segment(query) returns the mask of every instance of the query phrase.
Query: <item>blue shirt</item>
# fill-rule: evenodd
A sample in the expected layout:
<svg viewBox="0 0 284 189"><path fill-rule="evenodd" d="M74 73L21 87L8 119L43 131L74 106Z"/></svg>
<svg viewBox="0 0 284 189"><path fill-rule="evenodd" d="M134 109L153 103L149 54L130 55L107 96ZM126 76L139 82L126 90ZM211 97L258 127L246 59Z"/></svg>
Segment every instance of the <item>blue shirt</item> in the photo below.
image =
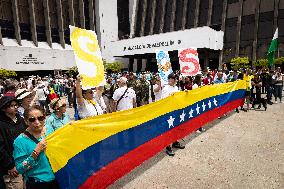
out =
<svg viewBox="0 0 284 189"><path fill-rule="evenodd" d="M54 131L63 126L67 124L71 121L69 113L65 112L67 113L64 113L62 118L58 118L55 113L52 113L46 120L45 125L51 126L52 127Z"/></svg>
<svg viewBox="0 0 284 189"><path fill-rule="evenodd" d="M24 176L24 177L26 181L28 177L33 177L36 181L43 182L49 182L55 179L55 177L47 157L44 152L41 152L36 160L34 160L34 159L31 155L36 146L36 143L25 135L21 134L15 139L14 144L14 149L13 156L15 160L15 165L18 172ZM39 138L37 138L40 142L44 137L53 132L52 128L48 126L46 126L46 135Z"/></svg>
<svg viewBox="0 0 284 189"><path fill-rule="evenodd" d="M226 82L222 79L215 78L217 79L214 80L214 84L219 84L224 83Z"/></svg>

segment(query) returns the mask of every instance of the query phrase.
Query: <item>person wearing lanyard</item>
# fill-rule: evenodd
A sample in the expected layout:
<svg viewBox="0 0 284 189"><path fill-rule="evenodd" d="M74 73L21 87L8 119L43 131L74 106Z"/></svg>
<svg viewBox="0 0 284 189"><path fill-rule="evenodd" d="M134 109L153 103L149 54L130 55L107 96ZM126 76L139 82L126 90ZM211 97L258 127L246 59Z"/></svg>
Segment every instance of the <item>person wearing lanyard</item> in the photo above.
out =
<svg viewBox="0 0 284 189"><path fill-rule="evenodd" d="M55 130L56 130L61 127L71 122L70 116L68 112L66 112L66 101L63 99L56 98L52 100L50 104L51 109L54 111L46 120L45 124L50 126Z"/></svg>
<svg viewBox="0 0 284 189"><path fill-rule="evenodd" d="M45 116L43 110L38 106L33 106L25 110L24 117L26 124L27 122L28 127L25 132L19 135L15 140L13 145L14 149L13 155L17 172L23 175L26 182L26 189L58 189L59 187L45 152L44 152L47 146L45 139L47 135L53 132L53 129L49 126L44 126Z"/></svg>
<svg viewBox="0 0 284 189"><path fill-rule="evenodd" d="M94 98L94 94L92 90L93 89L82 90L81 85L81 78L82 77L78 76L76 82L76 97L78 108L79 117L82 119L103 114L103 110L95 100Z"/></svg>

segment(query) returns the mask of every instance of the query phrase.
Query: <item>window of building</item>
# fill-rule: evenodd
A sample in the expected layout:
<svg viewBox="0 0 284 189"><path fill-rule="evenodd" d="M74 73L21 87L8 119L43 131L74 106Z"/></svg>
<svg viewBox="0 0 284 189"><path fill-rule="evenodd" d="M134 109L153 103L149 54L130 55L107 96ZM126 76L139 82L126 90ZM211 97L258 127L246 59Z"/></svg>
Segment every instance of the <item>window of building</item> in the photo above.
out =
<svg viewBox="0 0 284 189"><path fill-rule="evenodd" d="M224 53L223 51L224 58L224 62L228 62L233 58L235 57L236 47L235 49L236 45L237 27L237 18L230 18L226 19L225 33L224 40Z"/></svg>
<svg viewBox="0 0 284 189"><path fill-rule="evenodd" d="M80 13L79 4L79 0L73 0L73 6L74 14L74 18L75 26L77 27L81 27L80 20Z"/></svg>
<svg viewBox="0 0 284 189"><path fill-rule="evenodd" d="M144 33L145 37L147 35L149 35L151 24L151 20L153 15L152 14L153 10L152 3L154 1L150 0L147 0L147 7L145 22Z"/></svg>
<svg viewBox="0 0 284 189"><path fill-rule="evenodd" d="M38 41L47 41L46 32L45 22L44 9L43 4L43 0L38 0L34 1L34 8L36 24L37 40Z"/></svg>
<svg viewBox="0 0 284 189"><path fill-rule="evenodd" d="M222 19L223 7L223 0L213 0L212 15L211 20L211 24L213 25L217 25L222 23Z"/></svg>
<svg viewBox="0 0 284 189"><path fill-rule="evenodd" d="M198 26L205 26L207 25L208 17L209 4L209 0L202 0L204 1L200 1L199 14L199 19Z"/></svg>
<svg viewBox="0 0 284 189"><path fill-rule="evenodd" d="M278 30L279 34L278 32L279 36L279 54L280 56L284 56L284 9L279 9L278 16Z"/></svg>
<svg viewBox="0 0 284 189"><path fill-rule="evenodd" d="M249 15L247 16L243 16L242 19L241 31L240 38L240 56L248 56L251 61L252 59L252 53L254 37L255 16L256 15Z"/></svg>
<svg viewBox="0 0 284 189"><path fill-rule="evenodd" d="M187 6L187 11L186 24L186 28L189 29L194 27L195 14L196 0L189 0Z"/></svg>
<svg viewBox="0 0 284 189"><path fill-rule="evenodd" d="M90 22L89 7L89 0L83 0L84 4L84 8L85 20L85 29L88 29L89 31L90 27Z"/></svg>
<svg viewBox="0 0 284 189"><path fill-rule="evenodd" d="M10 0L0 0L0 22L2 37L5 38L9 38L14 39L15 37L15 29L13 25L13 17L12 8L12 4Z"/></svg>
<svg viewBox="0 0 284 189"><path fill-rule="evenodd" d="M124 39L129 37L130 31L129 13L129 0L118 0L117 2L117 6L118 24L118 29L119 39ZM148 0L148 4L149 3L151 2ZM148 22L145 19L146 23ZM149 11L148 9L147 7L147 11Z"/></svg>
<svg viewBox="0 0 284 189"><path fill-rule="evenodd" d="M71 25L69 15L69 7L68 0L63 0L61 1L62 3L62 12L63 22L64 36L64 40L66 44L71 44L70 40L70 36L69 25Z"/></svg>
<svg viewBox="0 0 284 189"><path fill-rule="evenodd" d="M274 12L272 11L270 12L260 13L259 16L259 20L258 35L257 54L257 58L265 58L268 46L269 46L269 42L270 43L274 33L273 25L274 17Z"/></svg>
<svg viewBox="0 0 284 189"><path fill-rule="evenodd" d="M18 5L18 9L19 21L20 31L21 39L31 40L32 38L31 27L30 22L29 7L28 0L19 0L17 1Z"/></svg>
<svg viewBox="0 0 284 189"><path fill-rule="evenodd" d="M143 9L144 1L139 1L138 5L137 9L138 8L137 14L136 17L136 24L135 33L135 37L139 37L140 35L141 28L141 24Z"/></svg>
<svg viewBox="0 0 284 189"><path fill-rule="evenodd" d="M183 12L184 8L184 0L176 0L176 6L175 21L175 30L177 31L182 29Z"/></svg>
<svg viewBox="0 0 284 189"><path fill-rule="evenodd" d="M57 7L56 0L50 0L48 1L49 9L50 22L51 30L51 34L52 42L59 43L60 43L59 31L58 26L58 22Z"/></svg>
<svg viewBox="0 0 284 189"><path fill-rule="evenodd" d="M170 0L166 2L165 12L164 23L164 27L163 31L166 32L170 32L171 28L169 27L171 27L172 17L172 13L173 1Z"/></svg>
<svg viewBox="0 0 284 189"><path fill-rule="evenodd" d="M239 2L239 0L228 0L228 4L231 4Z"/></svg>
<svg viewBox="0 0 284 189"><path fill-rule="evenodd" d="M160 33L160 25L162 17L162 14L161 9L163 0L157 0L156 3L156 8L155 13L156 13L155 17L154 28L154 34L156 34Z"/></svg>

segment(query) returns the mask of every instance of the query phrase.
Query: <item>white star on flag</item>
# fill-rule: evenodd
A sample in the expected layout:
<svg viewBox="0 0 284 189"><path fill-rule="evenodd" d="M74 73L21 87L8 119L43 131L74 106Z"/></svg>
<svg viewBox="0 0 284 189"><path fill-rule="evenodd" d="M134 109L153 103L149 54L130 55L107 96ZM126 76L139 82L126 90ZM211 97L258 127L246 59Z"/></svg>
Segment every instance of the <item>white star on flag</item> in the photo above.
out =
<svg viewBox="0 0 284 189"><path fill-rule="evenodd" d="M174 123L175 117L174 119L171 115L169 120L167 120L167 121L169 125L169 128L174 127Z"/></svg>
<svg viewBox="0 0 284 189"><path fill-rule="evenodd" d="M214 98L213 102L215 106L218 106L217 102L218 101Z"/></svg>
<svg viewBox="0 0 284 189"><path fill-rule="evenodd" d="M189 118L193 118L193 112L194 112L192 108L189 113Z"/></svg>
<svg viewBox="0 0 284 189"><path fill-rule="evenodd" d="M199 108L198 103L196 109L197 114L200 114L200 106Z"/></svg>
<svg viewBox="0 0 284 189"><path fill-rule="evenodd" d="M186 113L185 115L184 110L180 116L180 122L181 122L185 121L185 117Z"/></svg>
<svg viewBox="0 0 284 189"><path fill-rule="evenodd" d="M204 112L206 108L206 107L205 103L203 102L202 106L203 110Z"/></svg>
<svg viewBox="0 0 284 189"><path fill-rule="evenodd" d="M212 105L212 104L210 100L209 99L208 106L210 110Z"/></svg>

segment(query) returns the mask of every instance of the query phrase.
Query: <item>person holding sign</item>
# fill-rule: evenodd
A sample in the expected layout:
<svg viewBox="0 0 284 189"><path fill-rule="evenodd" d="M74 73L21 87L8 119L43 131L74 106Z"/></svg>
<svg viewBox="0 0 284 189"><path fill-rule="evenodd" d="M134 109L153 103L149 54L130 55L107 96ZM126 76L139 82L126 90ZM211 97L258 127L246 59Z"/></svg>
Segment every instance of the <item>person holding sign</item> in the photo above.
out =
<svg viewBox="0 0 284 189"><path fill-rule="evenodd" d="M81 79L83 79L79 76L78 75L76 82L76 98L78 106L79 117L81 118L85 118L99 115L103 114L103 111L99 104L99 103L96 102L94 98L94 93L92 89L82 90L81 85Z"/></svg>

